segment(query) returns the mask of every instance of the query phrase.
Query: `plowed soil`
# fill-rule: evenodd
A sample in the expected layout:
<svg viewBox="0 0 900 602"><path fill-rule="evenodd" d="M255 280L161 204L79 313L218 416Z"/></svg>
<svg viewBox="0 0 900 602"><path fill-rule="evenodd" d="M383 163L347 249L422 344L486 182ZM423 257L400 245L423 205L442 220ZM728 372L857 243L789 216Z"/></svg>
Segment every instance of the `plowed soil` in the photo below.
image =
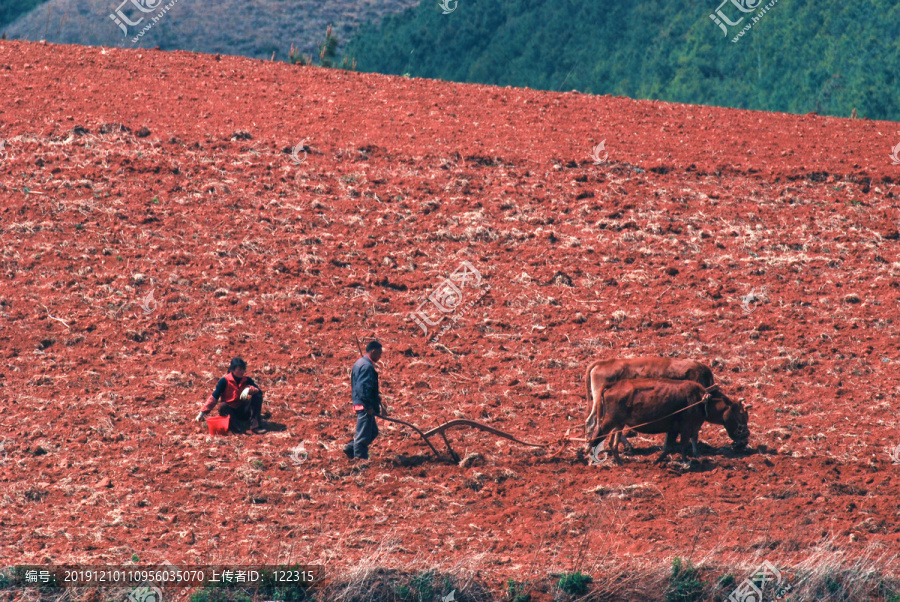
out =
<svg viewBox="0 0 900 602"><path fill-rule="evenodd" d="M898 123L755 112L355 73L231 57L1 41L0 46L1 352L0 565L33 562L125 563L135 554L147 562L315 562L338 574L361 565L471 568L494 584L613 561L667 564L673 556L756 565L763 559L793 567L819 553L880 555L900 550L900 435L898 431L900 258L899 168L888 155L900 139ZM728 396L750 403L750 448L735 454L721 426L703 426L704 453L692 463L654 463L663 437L640 436L623 464L588 465L574 443L558 457L468 428L451 429L448 437L464 463L435 459L412 430L384 422L368 463L349 463L341 449L353 432L348 373L358 355L355 339L383 341L382 393L394 416L429 428L457 417L480 421L527 441L550 444L582 433L586 412L583 368L595 358L663 354L705 361ZM270 433L212 438L193 419L232 357L240 355L265 393ZM431 331L450 325L433 344L409 316L466 260L483 279L461 288L463 305Z"/></svg>

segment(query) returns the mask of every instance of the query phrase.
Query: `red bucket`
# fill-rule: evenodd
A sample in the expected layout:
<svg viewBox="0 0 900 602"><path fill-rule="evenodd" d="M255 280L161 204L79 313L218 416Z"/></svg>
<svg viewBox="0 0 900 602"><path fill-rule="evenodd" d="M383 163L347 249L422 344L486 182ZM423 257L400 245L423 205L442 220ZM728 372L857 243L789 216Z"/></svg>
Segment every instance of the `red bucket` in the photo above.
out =
<svg viewBox="0 0 900 602"><path fill-rule="evenodd" d="M218 435L216 434L224 435L229 431L230 416L219 416L215 417L209 417L205 419L208 425L210 435Z"/></svg>

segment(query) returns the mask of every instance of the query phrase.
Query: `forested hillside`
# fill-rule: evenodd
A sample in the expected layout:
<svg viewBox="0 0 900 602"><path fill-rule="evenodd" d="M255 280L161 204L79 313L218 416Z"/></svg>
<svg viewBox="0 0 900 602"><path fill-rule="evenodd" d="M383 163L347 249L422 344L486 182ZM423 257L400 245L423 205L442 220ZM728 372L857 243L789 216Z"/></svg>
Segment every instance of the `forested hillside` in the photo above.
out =
<svg viewBox="0 0 900 602"><path fill-rule="evenodd" d="M8 24L22 15L30 11L47 0L3 0L0 4L0 32Z"/></svg>
<svg viewBox="0 0 900 602"><path fill-rule="evenodd" d="M182 50L245 56L255 58L286 60L292 44L302 53L315 54L328 26L332 26L340 44L345 43L359 25L367 21L377 22L385 13L398 12L414 4L419 0L234 0L218 0L214 4L179 0L135 43L134 37L161 12L140 13L130 1L122 5L122 0L49 0L6 26L0 27L10 39L39 40L60 44L94 45L133 48L152 48L158 46L163 50ZM126 35L110 17L118 7L133 21L145 18L138 26L129 27ZM153 0L148 6L171 5L171 0ZM38 0L12 0L13 4L39 4ZM7 5L10 0L0 0L0 5Z"/></svg>
<svg viewBox="0 0 900 602"><path fill-rule="evenodd" d="M806 0L782 0L767 4L758 0L734 0L757 10L745 14L730 2L721 7L715 0L675 3L652 0L625 3L560 0L462 0L448 2L449 15L435 2L427 2L361 28L348 46L348 52L358 58L359 70L451 80L582 92L766 110L850 116L854 107L860 117L900 120L900 4L887 0L866 0L850 3L825 3ZM739 24L724 31L709 17L720 8L728 19ZM738 33L757 16L759 20L739 38Z"/></svg>

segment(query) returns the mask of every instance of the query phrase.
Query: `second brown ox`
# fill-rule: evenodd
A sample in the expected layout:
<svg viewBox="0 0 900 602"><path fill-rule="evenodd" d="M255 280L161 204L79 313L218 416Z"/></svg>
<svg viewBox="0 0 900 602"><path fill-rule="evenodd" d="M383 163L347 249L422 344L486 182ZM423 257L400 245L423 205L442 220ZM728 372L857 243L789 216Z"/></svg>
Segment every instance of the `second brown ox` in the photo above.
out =
<svg viewBox="0 0 900 602"><path fill-rule="evenodd" d="M666 433L665 447L658 460L663 460L672 450L679 434L683 445L682 453L686 458L689 442L693 449L694 455L698 455L697 440L702 424L706 422L723 425L737 449L746 446L749 439L748 416L747 410L740 401L732 401L715 386L707 388L690 380L656 379L632 379L617 382L604 391L605 411L594 434L587 443L590 449L606 436L617 437L626 426L637 432L652 434ZM619 461L617 444L614 439L609 446L617 462Z"/></svg>
<svg viewBox="0 0 900 602"><path fill-rule="evenodd" d="M592 362L587 369L585 376L587 401L591 409L585 423L585 436L589 441L595 437L599 422L603 415L603 396L604 390L618 381L639 378L659 378L695 381L707 388L715 384L711 370L703 364L692 360L664 357L638 357L601 360ZM627 444L623 437L622 442Z"/></svg>

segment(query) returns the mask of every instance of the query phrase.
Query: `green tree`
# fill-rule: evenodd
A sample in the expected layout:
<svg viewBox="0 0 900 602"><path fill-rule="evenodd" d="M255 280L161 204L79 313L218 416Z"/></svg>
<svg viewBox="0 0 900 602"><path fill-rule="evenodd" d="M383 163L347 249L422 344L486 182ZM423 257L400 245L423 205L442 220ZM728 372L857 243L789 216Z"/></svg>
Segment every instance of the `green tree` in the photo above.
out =
<svg viewBox="0 0 900 602"><path fill-rule="evenodd" d="M318 48L319 66L331 68L336 67L339 63L337 50L339 42L337 36L333 34L333 30L330 24L327 28L325 38L322 42L318 43ZM309 65L313 64L311 55L302 55L292 43L288 59L291 64ZM356 59L350 59L348 55L345 55L340 63L340 68L345 69L355 70L357 65Z"/></svg>

